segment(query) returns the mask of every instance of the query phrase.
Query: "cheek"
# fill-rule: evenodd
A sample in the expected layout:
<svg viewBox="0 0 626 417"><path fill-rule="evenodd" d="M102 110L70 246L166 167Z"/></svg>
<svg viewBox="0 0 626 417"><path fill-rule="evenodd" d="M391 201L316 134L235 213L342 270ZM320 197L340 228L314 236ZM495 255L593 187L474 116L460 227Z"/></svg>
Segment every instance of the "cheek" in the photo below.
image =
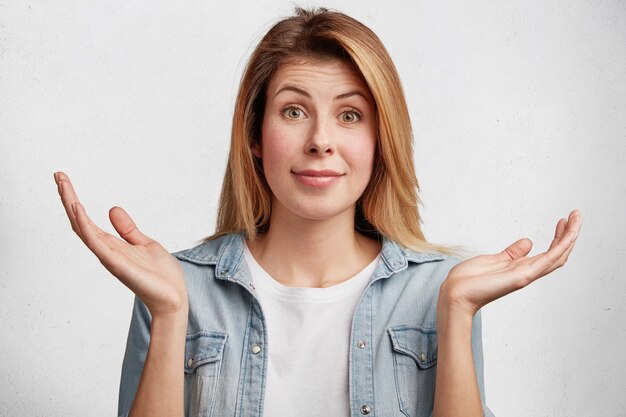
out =
<svg viewBox="0 0 626 417"><path fill-rule="evenodd" d="M262 132L262 159L264 167L267 173L282 164L288 163L288 156L293 153L294 140L290 140L290 134L288 130L278 124L268 121L263 123Z"/></svg>
<svg viewBox="0 0 626 417"><path fill-rule="evenodd" d="M371 170L373 167L375 151L376 144L368 142L366 143L362 143L361 146L355 146L344 150L344 155L356 166L361 170Z"/></svg>

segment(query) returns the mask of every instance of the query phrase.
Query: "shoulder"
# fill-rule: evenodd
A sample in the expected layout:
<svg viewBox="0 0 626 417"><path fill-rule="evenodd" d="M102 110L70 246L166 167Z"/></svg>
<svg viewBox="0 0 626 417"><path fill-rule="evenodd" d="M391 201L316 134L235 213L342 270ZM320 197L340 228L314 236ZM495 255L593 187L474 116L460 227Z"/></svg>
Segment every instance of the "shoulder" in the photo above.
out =
<svg viewBox="0 0 626 417"><path fill-rule="evenodd" d="M392 240L384 240L382 254L384 257L387 253L387 258L398 257L404 258L408 267L416 267L420 265L424 265L430 268L441 269L450 269L455 265L463 261L463 259L456 255L447 254L440 251L433 250L431 251L417 251L402 245Z"/></svg>
<svg viewBox="0 0 626 417"><path fill-rule="evenodd" d="M462 260L458 257L444 253L435 251L424 252L412 250L394 243L397 251L387 250L385 264L381 269L389 278L381 281L380 290L386 306L382 307L392 318L389 322L395 325L416 324L426 328L436 328L436 310L440 287L447 277L450 270Z"/></svg>
<svg viewBox="0 0 626 417"><path fill-rule="evenodd" d="M205 241L191 248L171 253L172 255L181 261L197 265L216 265L220 259L225 253L237 243L236 241L242 239L240 234L231 233L219 237L215 239Z"/></svg>
<svg viewBox="0 0 626 417"><path fill-rule="evenodd" d="M235 296L234 293L242 294L238 285L231 285L235 282L245 282L245 273L240 273L245 263L243 255L244 240L242 234L227 234L215 239L207 241L188 249L172 253L179 262L183 270L189 298L190 317L203 317L207 319L217 317L219 309L241 309L245 303L244 298ZM201 322L194 321L194 326Z"/></svg>
<svg viewBox="0 0 626 417"><path fill-rule="evenodd" d="M238 270L241 266L243 262L243 249L244 243L242 234L233 233L224 235L214 239L205 241L191 248L172 253L173 256L178 259L184 273L189 292L204 289L207 285L212 286L218 281L223 280L227 280L232 276L233 272Z"/></svg>
<svg viewBox="0 0 626 417"><path fill-rule="evenodd" d="M417 251L401 246L394 242L405 260L405 274L408 274L411 280L425 281L437 288L445 279L452 268L464 260L458 256L436 251L423 252Z"/></svg>

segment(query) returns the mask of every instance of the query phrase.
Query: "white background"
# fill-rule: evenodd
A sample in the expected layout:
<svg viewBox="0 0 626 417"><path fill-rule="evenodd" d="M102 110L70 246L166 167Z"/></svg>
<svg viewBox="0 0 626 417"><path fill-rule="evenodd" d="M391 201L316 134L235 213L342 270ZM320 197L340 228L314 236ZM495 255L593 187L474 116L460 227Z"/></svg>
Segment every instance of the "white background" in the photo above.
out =
<svg viewBox="0 0 626 417"><path fill-rule="evenodd" d="M72 232L57 194L52 172L67 171L93 221L113 232L106 213L114 204L126 208L142 230L172 251L188 248L212 232L228 147L233 104L244 62L261 35L278 19L293 10L291 1L228 2L76 1L0 1L0 230L0 416L115 416L118 385L133 295L105 270ZM488 403L497 416L626 416L626 294L624 250L626 187L626 2L620 1L457 1L435 2L328 1L323 5L344 11L372 28L386 45L401 74L414 125L416 166L422 189L424 228L428 240L467 246L476 253L498 252L518 238L529 237L536 244L531 255L547 249L558 219L578 207L585 223L568 265L529 287L484 308L484 344Z"/></svg>

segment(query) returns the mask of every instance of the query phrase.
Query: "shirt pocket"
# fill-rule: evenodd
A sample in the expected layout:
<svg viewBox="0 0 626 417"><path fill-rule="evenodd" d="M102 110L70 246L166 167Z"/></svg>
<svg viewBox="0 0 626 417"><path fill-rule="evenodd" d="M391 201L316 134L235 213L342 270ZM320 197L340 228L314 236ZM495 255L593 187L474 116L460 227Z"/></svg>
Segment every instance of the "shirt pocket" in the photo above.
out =
<svg viewBox="0 0 626 417"><path fill-rule="evenodd" d="M438 343L436 329L413 325L401 325L387 329L391 341L395 381L400 410L408 417L429 417L432 412L434 397Z"/></svg>
<svg viewBox="0 0 626 417"><path fill-rule="evenodd" d="M185 415L195 417L208 417L212 415L221 367L222 360L227 334L207 331L200 331L186 336L184 373L185 383Z"/></svg>

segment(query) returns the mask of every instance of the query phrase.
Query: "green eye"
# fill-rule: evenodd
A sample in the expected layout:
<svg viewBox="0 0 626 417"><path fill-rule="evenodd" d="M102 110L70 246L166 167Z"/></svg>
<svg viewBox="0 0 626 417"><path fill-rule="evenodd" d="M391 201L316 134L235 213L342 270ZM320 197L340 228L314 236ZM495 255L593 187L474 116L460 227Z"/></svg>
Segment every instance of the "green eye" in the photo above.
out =
<svg viewBox="0 0 626 417"><path fill-rule="evenodd" d="M288 118L293 119L297 119L302 115L302 111L300 108L291 106L293 107L288 107L282 110L283 115L284 115Z"/></svg>
<svg viewBox="0 0 626 417"><path fill-rule="evenodd" d="M353 123L359 120L361 116L356 110L351 110L345 112L341 114L341 118L343 122L348 123Z"/></svg>

